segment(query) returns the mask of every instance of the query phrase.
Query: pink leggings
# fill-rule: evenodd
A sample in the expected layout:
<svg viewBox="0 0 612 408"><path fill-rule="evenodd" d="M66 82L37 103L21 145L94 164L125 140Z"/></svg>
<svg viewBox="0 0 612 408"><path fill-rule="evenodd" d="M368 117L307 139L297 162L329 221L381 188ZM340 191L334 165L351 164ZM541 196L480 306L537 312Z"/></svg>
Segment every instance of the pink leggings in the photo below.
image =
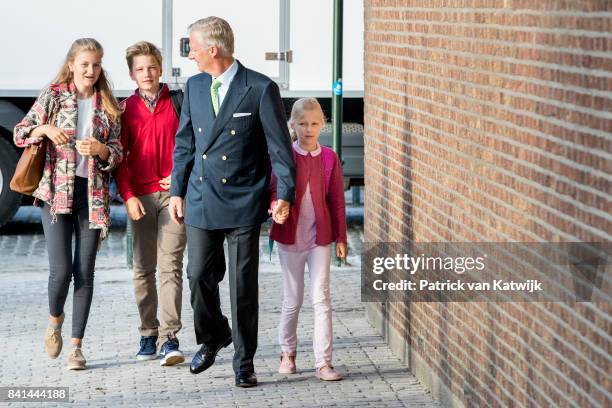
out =
<svg viewBox="0 0 612 408"><path fill-rule="evenodd" d="M313 346L315 358L315 367L320 367L328 363L331 364L332 356L332 338L331 301L329 285L330 268L332 245L317 246L312 249L298 252L287 251L281 243L278 247L279 257L283 275L283 299L281 317L279 329L279 341L282 351L292 353L296 351L297 345L297 335L296 335L299 312L303 302L304 292L304 277L305 267L307 263L310 276L311 295L314 311L314 329Z"/></svg>

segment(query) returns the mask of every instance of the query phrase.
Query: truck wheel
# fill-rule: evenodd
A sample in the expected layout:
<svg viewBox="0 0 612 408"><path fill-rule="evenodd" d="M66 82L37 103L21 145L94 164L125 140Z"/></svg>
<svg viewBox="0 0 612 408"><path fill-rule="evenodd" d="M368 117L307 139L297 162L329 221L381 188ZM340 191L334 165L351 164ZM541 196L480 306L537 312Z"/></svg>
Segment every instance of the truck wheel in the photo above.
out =
<svg viewBox="0 0 612 408"><path fill-rule="evenodd" d="M20 205L22 197L21 195L10 190L9 184L14 172L18 159L18 155L14 147L4 139L0 137L0 227L2 226L11 220L17 211Z"/></svg>

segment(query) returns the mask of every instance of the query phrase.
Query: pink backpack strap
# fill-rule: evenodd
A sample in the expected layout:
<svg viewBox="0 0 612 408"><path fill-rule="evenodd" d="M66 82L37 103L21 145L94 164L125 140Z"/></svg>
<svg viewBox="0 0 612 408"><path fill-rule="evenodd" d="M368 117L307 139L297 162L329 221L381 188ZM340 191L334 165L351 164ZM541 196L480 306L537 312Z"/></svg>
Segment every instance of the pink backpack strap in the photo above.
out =
<svg viewBox="0 0 612 408"><path fill-rule="evenodd" d="M331 177L334 167L336 154L333 150L325 146L321 146L322 151L321 152L324 170L325 180L325 193L327 194L329 190L330 186Z"/></svg>

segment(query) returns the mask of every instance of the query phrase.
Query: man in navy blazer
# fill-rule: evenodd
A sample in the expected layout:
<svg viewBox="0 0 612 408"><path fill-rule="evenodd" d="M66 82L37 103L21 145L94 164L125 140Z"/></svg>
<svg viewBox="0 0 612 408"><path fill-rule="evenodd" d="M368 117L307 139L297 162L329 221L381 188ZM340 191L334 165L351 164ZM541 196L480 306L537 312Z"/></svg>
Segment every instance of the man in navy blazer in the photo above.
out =
<svg viewBox="0 0 612 408"><path fill-rule="evenodd" d="M202 345L191 362L190 371L196 375L212 365L219 350L233 342L235 350L233 365L236 386L247 387L257 385L253 362L257 346L259 237L261 224L268 216L270 169L278 178L278 202L272 213L276 220L285 218L294 199L295 170L284 109L277 84L266 76L246 68L233 57L233 34L228 22L216 16L196 21L189 28L190 59L196 61L201 72L187 81L174 150L169 209L173 221L186 224L188 247L188 274L197 343ZM225 275L223 241L228 241L229 274L232 329L221 310L218 284Z"/></svg>

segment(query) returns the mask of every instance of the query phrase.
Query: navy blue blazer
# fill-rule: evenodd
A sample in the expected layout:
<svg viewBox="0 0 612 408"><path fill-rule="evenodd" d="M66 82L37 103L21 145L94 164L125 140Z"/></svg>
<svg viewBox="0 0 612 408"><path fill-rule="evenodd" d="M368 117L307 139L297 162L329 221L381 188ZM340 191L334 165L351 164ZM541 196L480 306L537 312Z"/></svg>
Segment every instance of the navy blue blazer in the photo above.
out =
<svg viewBox="0 0 612 408"><path fill-rule="evenodd" d="M170 195L185 198L185 224L205 229L220 229L256 225L266 220L269 203L270 162L278 181L277 197L293 203L295 186L295 167L285 113L277 84L266 76L246 68L238 62L238 69L219 110L219 115L215 118L210 95L211 75L204 73L196 75L187 80L174 151Z"/></svg>

